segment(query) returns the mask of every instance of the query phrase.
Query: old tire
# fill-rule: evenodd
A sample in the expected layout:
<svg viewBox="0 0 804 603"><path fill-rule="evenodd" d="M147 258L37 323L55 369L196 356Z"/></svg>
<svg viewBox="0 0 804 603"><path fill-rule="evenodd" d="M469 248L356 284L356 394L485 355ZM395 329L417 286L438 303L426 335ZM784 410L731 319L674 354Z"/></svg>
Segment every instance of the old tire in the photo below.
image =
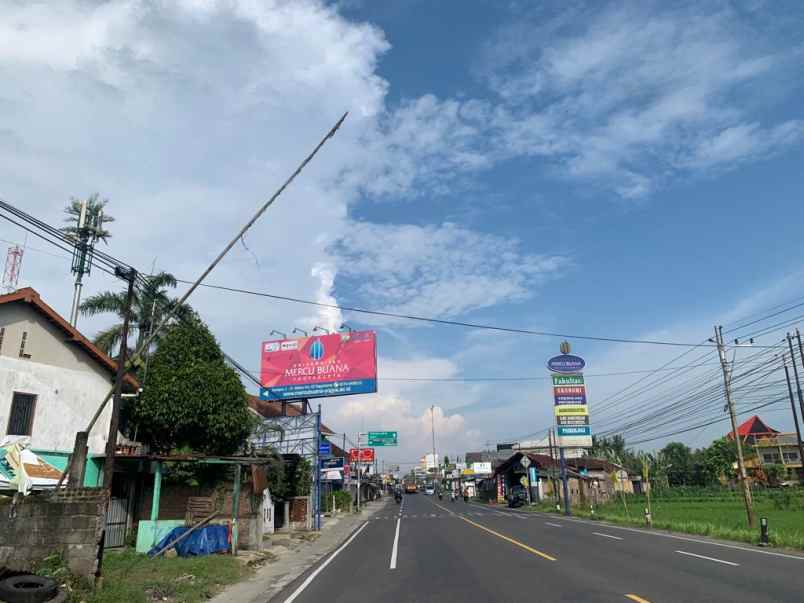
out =
<svg viewBox="0 0 804 603"><path fill-rule="evenodd" d="M49 578L31 575L21 575L5 579L0 582L0 600L10 603L42 603L52 599L58 594L58 586L56 582Z"/></svg>

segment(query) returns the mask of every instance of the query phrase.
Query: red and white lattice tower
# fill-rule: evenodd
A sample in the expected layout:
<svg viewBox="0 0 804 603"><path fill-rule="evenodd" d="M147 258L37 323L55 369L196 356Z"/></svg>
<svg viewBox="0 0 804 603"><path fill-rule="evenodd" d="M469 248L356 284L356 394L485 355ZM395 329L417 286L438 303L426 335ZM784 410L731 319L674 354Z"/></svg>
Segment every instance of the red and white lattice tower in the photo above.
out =
<svg viewBox="0 0 804 603"><path fill-rule="evenodd" d="M2 283L2 289L6 292L11 292L16 291L21 270L24 248L17 246L13 246L8 249L5 267Z"/></svg>

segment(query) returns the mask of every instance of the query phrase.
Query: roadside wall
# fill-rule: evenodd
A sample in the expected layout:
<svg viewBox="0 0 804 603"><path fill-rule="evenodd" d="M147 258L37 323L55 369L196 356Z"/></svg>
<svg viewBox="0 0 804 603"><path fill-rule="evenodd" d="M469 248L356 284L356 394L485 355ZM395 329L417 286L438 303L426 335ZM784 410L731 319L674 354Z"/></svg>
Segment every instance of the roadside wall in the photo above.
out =
<svg viewBox="0 0 804 603"><path fill-rule="evenodd" d="M22 498L14 506L10 503L0 505L0 566L15 571L29 571L35 563L54 553L60 553L73 574L92 580L96 572L98 552L105 524L106 492L98 487L72 490L64 490L51 494L35 494Z"/></svg>

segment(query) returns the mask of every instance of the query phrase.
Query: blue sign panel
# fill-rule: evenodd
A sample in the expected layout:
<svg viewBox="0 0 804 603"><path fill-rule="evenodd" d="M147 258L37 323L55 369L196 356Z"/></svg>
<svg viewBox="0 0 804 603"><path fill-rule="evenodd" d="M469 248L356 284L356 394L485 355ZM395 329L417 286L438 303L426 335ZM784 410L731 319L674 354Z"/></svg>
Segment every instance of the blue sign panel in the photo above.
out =
<svg viewBox="0 0 804 603"><path fill-rule="evenodd" d="M340 457L332 457L328 458L322 458L320 464L322 469L339 469L344 467L344 458Z"/></svg>
<svg viewBox="0 0 804 603"><path fill-rule="evenodd" d="M586 405L587 402L585 394L554 394L554 405L558 406L563 405Z"/></svg>
<svg viewBox="0 0 804 603"><path fill-rule="evenodd" d="M285 400L318 397L327 397L354 394L373 393L377 391L377 379L361 379L358 380L289 385L272 387L261 387L259 396L261 400Z"/></svg>
<svg viewBox="0 0 804 603"><path fill-rule="evenodd" d="M557 436L591 436L591 426L557 426Z"/></svg>
<svg viewBox="0 0 804 603"><path fill-rule="evenodd" d="M564 354L550 358L547 363L547 368L553 372L566 374L575 373L583 370L585 363L584 359L578 356L567 354Z"/></svg>
<svg viewBox="0 0 804 603"><path fill-rule="evenodd" d="M331 442L321 442L319 445L319 456L330 456L332 452L331 446Z"/></svg>

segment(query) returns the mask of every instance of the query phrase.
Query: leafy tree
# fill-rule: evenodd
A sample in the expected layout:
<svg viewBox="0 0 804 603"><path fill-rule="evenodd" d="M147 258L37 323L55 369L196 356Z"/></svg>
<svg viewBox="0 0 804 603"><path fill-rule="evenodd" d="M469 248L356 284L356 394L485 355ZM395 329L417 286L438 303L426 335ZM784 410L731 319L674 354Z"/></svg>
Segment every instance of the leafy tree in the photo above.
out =
<svg viewBox="0 0 804 603"><path fill-rule="evenodd" d="M691 449L682 443L678 442L670 442L661 451L667 462L667 475L670 486L689 485L693 483L693 458Z"/></svg>
<svg viewBox="0 0 804 603"><path fill-rule="evenodd" d="M444 466L449 465L450 461L449 462L449 457L445 454L443 460L443 464L446 465Z"/></svg>
<svg viewBox="0 0 804 603"><path fill-rule="evenodd" d="M147 386L130 410L130 422L137 430L137 439L149 444L155 451L162 452L185 447L195 451L211 454L231 454L243 445L253 426L254 422L247 406L246 392L235 371L225 364L223 355L216 340L204 323L193 313L178 324L171 326L151 359Z"/></svg>
<svg viewBox="0 0 804 603"><path fill-rule="evenodd" d="M136 334L135 348L138 348L151 331L177 303L176 299L168 296L166 288L175 288L177 284L175 277L168 273L162 272L145 279L145 284L135 288L131 312L130 331ZM93 342L105 352L111 355L113 351L119 349L126 298L126 291L113 292L108 291L92 295L80 304L80 312L87 317L107 313L117 314L118 322L96 334ZM189 307L183 307L176 315L180 319L189 314ZM157 345L163 334L160 333L156 339Z"/></svg>
<svg viewBox="0 0 804 603"><path fill-rule="evenodd" d="M101 240L108 245L108 239L112 236L110 232L103 227L103 225L114 221L113 216L105 214L104 209L108 202L108 199L101 200L98 193L94 193L86 199L87 206L86 221L85 228L89 229L91 238L95 240ZM64 211L67 216L64 221L70 225L60 228L62 232L72 238L78 239L79 231L78 226L78 222L81 212L82 200L71 197ZM98 215L103 212L103 224L99 225L98 222Z"/></svg>
<svg viewBox="0 0 804 603"><path fill-rule="evenodd" d="M736 441L724 437L712 442L709 447L699 451L698 456L699 472L701 476L702 485L707 485L720 483L721 479L729 480L735 476L733 466L737 459Z"/></svg>

